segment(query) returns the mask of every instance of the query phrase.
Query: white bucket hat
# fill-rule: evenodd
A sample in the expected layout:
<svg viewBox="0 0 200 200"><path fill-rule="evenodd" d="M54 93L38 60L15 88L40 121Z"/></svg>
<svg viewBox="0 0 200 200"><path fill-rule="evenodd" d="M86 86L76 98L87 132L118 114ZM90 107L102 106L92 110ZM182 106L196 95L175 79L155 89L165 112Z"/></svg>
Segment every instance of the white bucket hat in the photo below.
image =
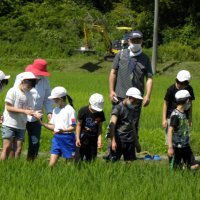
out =
<svg viewBox="0 0 200 200"><path fill-rule="evenodd" d="M189 71L185 70L180 70L182 71L179 71L176 77L179 82L189 81L187 82L189 82L191 78L191 75Z"/></svg>
<svg viewBox="0 0 200 200"><path fill-rule="evenodd" d="M5 75L3 71L0 70L0 81L4 80L5 79L9 79L10 77L10 75Z"/></svg>
<svg viewBox="0 0 200 200"><path fill-rule="evenodd" d="M175 96L177 103L179 101L186 100L186 99L191 97L190 93L186 90L178 90L180 91L176 92Z"/></svg>
<svg viewBox="0 0 200 200"><path fill-rule="evenodd" d="M126 93L126 96L133 97L137 99L141 99L142 101L143 97L142 98L141 94L140 90L136 89L138 88L132 87L131 88L130 87Z"/></svg>
<svg viewBox="0 0 200 200"><path fill-rule="evenodd" d="M53 88L51 92L51 96L48 97L48 99L52 99L59 98L63 97L67 95L67 92L65 88L61 86L56 86L58 87Z"/></svg>
<svg viewBox="0 0 200 200"><path fill-rule="evenodd" d="M104 106L104 99L102 95L98 93L93 93L95 94L92 94L89 100L89 102L91 106L91 108L95 110L96 111L102 111Z"/></svg>

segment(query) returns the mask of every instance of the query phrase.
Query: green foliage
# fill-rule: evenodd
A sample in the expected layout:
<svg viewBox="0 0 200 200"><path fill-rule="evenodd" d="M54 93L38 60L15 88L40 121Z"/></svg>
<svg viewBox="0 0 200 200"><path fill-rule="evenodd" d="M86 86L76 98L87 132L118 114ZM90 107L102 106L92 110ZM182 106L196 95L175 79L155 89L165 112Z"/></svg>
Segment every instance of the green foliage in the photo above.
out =
<svg viewBox="0 0 200 200"><path fill-rule="evenodd" d="M106 0L102 1L84 0L60 0L56 1L50 0L34 0L30 1L26 0L19 1L19 0L12 1L8 0L4 0L0 2L0 42L1 46L0 56L27 57L37 57L62 58L70 56L75 48L77 49L84 45L84 41L83 24L98 24L106 27L109 36L111 40L119 40L123 37L124 33L116 30L116 26L127 26L141 30L144 34L144 47L149 48L152 46L154 3L147 0L142 1L118 0L114 1ZM186 46L190 46L195 49L199 47L200 43L198 18L199 14L195 0L193 0L189 3L178 0L161 0L159 6L159 44L162 45L174 41ZM106 52L102 37L95 33L91 36L92 40L93 49L97 51L102 55ZM188 54L192 53L189 48ZM170 60L171 53L169 55L167 56Z"/></svg>
<svg viewBox="0 0 200 200"><path fill-rule="evenodd" d="M164 62L172 60L181 61L199 61L200 59L200 48L194 49L192 47L184 45L180 43L176 42L171 42L164 45L160 45L158 49L158 58L159 62Z"/></svg>
<svg viewBox="0 0 200 200"><path fill-rule="evenodd" d="M200 32L198 28L194 26L190 23L189 24L185 24L182 28L173 28L169 27L165 28L162 32L163 37L163 41L165 44L174 41L178 42L181 44L190 46L194 48L196 48L200 46L199 39Z"/></svg>

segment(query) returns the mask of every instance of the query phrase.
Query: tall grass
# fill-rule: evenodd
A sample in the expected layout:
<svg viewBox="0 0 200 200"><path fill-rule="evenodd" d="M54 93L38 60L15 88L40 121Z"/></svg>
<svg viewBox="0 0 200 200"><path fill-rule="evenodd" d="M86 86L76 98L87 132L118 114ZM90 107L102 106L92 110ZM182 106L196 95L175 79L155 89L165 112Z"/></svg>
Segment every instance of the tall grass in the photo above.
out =
<svg viewBox="0 0 200 200"><path fill-rule="evenodd" d="M33 163L25 162L22 160L15 162L8 161L5 163L0 163L1 168L0 172L1 180L1 188L0 199L7 199L23 200L28 199L70 199L74 200L93 199L164 199L199 199L200 197L199 172L184 171L180 172L170 171L166 163L139 161L131 164L129 163L126 164L121 162L117 163L106 163L101 160L90 164L84 163L78 166L71 164L66 165L66 163L60 161L56 168L51 169L47 167L47 161L43 159L38 159Z"/></svg>
<svg viewBox="0 0 200 200"><path fill-rule="evenodd" d="M60 159L56 167L51 170L48 166L49 153L51 144L52 133L46 129L42 129L41 145L39 158L33 162L26 162L24 155L24 151L21 159L16 161L7 160L6 162L0 162L0 182L1 186L0 199L20 200L33 199L41 200L48 199L72 199L76 200L95 199L126 199L162 199L166 200L171 199L200 199L199 171L192 172L187 170L181 171L170 171L168 167L168 161L147 161L139 160L132 163L126 163L122 162L114 163L107 163L99 158L96 162L88 163L83 163L80 165L75 165L71 163L66 164L63 159ZM111 63L102 62L94 58L80 57L76 57L71 60L59 60L47 59L49 63L49 69L52 73L50 80L52 88L59 85L65 86L69 94L73 98L76 111L88 103L89 96L94 92L98 92L104 95L105 101L105 109L106 121L103 126L103 135L104 137L109 120L111 107L109 99L108 78ZM168 86L174 83L175 76L177 72L180 68L170 70L170 72L154 76L154 84L150 106L142 109L140 124L140 140L143 150L147 150L152 154L166 154L166 149L164 142L164 131L161 126L162 120L162 107L164 95ZM29 59L2 59L2 70L12 75L10 82L6 89L0 94L0 110L3 111L5 95L7 91L13 84L15 75L23 70L26 65L33 61ZM196 98L193 105L193 115L192 146L194 153L199 155L199 132L200 128L198 107L200 94L199 89L199 76L196 72L194 78L191 83L194 89ZM186 63L192 66L189 70L193 72L197 64ZM104 147L101 153L106 151L106 139L104 139ZM27 150L27 142L25 142L24 150Z"/></svg>

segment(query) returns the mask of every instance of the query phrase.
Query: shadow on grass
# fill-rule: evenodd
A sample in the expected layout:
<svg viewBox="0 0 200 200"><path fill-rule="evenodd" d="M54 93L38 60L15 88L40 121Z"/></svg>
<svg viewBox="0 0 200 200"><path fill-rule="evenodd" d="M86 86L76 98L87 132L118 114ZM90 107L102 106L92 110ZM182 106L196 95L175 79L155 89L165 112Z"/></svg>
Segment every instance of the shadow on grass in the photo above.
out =
<svg viewBox="0 0 200 200"><path fill-rule="evenodd" d="M79 68L81 68L86 70L90 72L92 72L96 71L101 68L103 67L99 66L100 63L102 63L102 61L100 61L96 63L95 64L91 62L86 63Z"/></svg>

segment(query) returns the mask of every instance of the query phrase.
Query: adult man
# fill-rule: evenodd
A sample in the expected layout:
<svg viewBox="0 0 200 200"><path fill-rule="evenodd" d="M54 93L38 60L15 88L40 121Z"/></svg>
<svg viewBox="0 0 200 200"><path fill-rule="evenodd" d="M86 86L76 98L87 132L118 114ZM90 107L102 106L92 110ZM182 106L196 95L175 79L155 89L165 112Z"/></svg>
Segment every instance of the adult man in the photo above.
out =
<svg viewBox="0 0 200 200"><path fill-rule="evenodd" d="M139 31L133 31L129 34L128 41L129 45L128 49L124 49L119 52L115 57L109 78L110 98L113 104L113 106L124 99L126 95L126 92L129 88L134 87L138 88L141 92L142 96L144 96L143 102L144 107L149 105L152 88L153 81L152 77L153 75L150 60L147 55L142 52L143 34ZM142 103L135 109L134 115L135 113L134 117L136 132L138 136L138 132L139 120L141 111ZM139 142L136 145L137 152L141 152L141 148ZM144 89L145 83L144 82L146 76L146 94L144 95Z"/></svg>

